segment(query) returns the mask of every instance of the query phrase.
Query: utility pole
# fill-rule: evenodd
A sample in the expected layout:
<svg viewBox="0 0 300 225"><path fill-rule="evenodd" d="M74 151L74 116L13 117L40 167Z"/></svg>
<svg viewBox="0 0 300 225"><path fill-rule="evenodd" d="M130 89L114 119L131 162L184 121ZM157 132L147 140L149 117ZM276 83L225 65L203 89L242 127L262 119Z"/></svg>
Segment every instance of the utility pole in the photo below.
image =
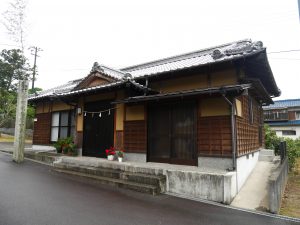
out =
<svg viewBox="0 0 300 225"><path fill-rule="evenodd" d="M40 57L36 54L40 51L42 51L42 49L35 46L35 47L33 46L28 49L31 49L31 54L34 55L34 63L33 70L32 85L32 90L34 89L34 85L36 73L36 61L37 57Z"/></svg>

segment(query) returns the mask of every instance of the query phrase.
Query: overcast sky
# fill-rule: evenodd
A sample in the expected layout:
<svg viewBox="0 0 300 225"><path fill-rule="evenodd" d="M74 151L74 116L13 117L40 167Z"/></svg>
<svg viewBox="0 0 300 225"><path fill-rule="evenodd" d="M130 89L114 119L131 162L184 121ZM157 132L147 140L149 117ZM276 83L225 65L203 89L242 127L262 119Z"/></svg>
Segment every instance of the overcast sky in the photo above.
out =
<svg viewBox="0 0 300 225"><path fill-rule="evenodd" d="M116 0L103 1L99 0L28 0L27 13L27 33L26 42L27 46L37 46L43 49L37 61L39 74L36 86L46 89L63 83L73 79L80 78L87 75L95 61L114 68L120 68L170 56L197 50L250 37L254 41L261 40L267 48L268 53L287 50L300 50L300 27L297 0L273 0L268 1L256 0L247 1L235 0L183 1L169 0L132 1ZM269 60L274 76L279 87L282 91L281 97L276 99L300 98L299 78L300 74L300 51L285 53L274 53L268 55ZM0 49L11 48L15 43L10 40L4 27L0 24ZM7 10L8 0L0 0L0 12ZM33 64L32 55L29 59Z"/></svg>

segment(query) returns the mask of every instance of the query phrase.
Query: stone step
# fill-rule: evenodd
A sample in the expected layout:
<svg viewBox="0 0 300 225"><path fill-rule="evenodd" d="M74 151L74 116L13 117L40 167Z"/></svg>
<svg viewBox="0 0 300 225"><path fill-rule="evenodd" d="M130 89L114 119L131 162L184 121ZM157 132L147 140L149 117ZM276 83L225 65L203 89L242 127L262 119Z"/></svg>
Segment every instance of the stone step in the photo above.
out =
<svg viewBox="0 0 300 225"><path fill-rule="evenodd" d="M259 154L259 155L270 156L274 156L275 155L273 150L261 150Z"/></svg>
<svg viewBox="0 0 300 225"><path fill-rule="evenodd" d="M275 156L261 155L260 155L258 160L261 161L272 162L273 161Z"/></svg>
<svg viewBox="0 0 300 225"><path fill-rule="evenodd" d="M263 161L272 162L275 156L275 155L273 150L269 150L265 149L260 151L258 160L261 161Z"/></svg>
<svg viewBox="0 0 300 225"><path fill-rule="evenodd" d="M144 193L146 193L154 195L160 194L160 192L159 187L158 187L154 185L143 184L121 179L105 177L101 176L95 175L79 172L63 169L54 169L58 172L66 173L67 174L85 177L93 179L103 184L106 184L122 188L124 188Z"/></svg>
<svg viewBox="0 0 300 225"><path fill-rule="evenodd" d="M27 158L43 162L48 164L52 164L55 160L56 158L57 157L52 154L46 154L42 152L43 153L36 152L32 152L28 151L24 153L24 156Z"/></svg>
<svg viewBox="0 0 300 225"><path fill-rule="evenodd" d="M123 171L119 169L106 168L100 167L96 167L80 166L62 163L54 163L54 167L60 170L65 171L69 171L77 173L83 174L104 178L128 182L140 185L149 185L157 188L156 189L157 194L160 193L164 193L166 190L166 177L163 175L153 175L135 172L131 172Z"/></svg>

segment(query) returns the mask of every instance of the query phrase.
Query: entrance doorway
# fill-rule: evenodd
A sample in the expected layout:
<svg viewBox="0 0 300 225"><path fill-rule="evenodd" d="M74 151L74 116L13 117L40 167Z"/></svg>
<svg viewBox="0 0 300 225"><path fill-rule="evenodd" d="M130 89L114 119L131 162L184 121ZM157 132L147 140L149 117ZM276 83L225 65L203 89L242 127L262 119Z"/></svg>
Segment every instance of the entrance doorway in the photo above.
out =
<svg viewBox="0 0 300 225"><path fill-rule="evenodd" d="M148 110L148 161L157 162L162 162L176 164L193 165L197 165L196 131L197 126L196 125L197 121L196 112L196 102L192 101L187 102L175 103L168 103L156 105L149 105Z"/></svg>
<svg viewBox="0 0 300 225"><path fill-rule="evenodd" d="M98 113L87 113L84 117L83 140L83 155L86 156L102 157L106 157L105 150L113 145L114 135L114 111L112 110L109 112L105 112L101 113L101 118ZM100 102L96 102L86 103L83 110L90 112L97 112L111 108L110 102L106 101L102 101Z"/></svg>

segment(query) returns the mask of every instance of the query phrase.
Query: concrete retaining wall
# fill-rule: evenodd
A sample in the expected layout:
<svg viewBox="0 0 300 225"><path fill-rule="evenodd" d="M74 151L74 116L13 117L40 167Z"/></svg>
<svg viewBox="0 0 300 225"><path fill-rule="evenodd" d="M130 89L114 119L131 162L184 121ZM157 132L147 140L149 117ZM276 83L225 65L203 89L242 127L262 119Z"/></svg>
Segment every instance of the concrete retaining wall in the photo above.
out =
<svg viewBox="0 0 300 225"><path fill-rule="evenodd" d="M166 175L166 189L167 193L179 194L179 195L188 197L199 198L227 204L230 204L236 194L236 173L232 172L220 171L219 173L215 172L210 172L200 171L200 169L196 167L165 164L159 163L143 163L126 161L122 163L118 163L117 161L109 161L105 159L89 157L74 157L62 156L54 164L54 166L59 166L59 164L63 164L75 166L108 168L135 173L151 174L156 175Z"/></svg>
<svg viewBox="0 0 300 225"><path fill-rule="evenodd" d="M197 198L219 202L227 204L230 204L233 199L235 195L235 186L234 181L235 173L219 174L202 173L191 171L182 171L166 170L167 182L167 192L183 195L189 197Z"/></svg>
<svg viewBox="0 0 300 225"><path fill-rule="evenodd" d="M281 205L281 201L285 188L288 178L288 159L286 158L282 164L272 171L272 173L269 179L269 211L272 213L278 213Z"/></svg>

